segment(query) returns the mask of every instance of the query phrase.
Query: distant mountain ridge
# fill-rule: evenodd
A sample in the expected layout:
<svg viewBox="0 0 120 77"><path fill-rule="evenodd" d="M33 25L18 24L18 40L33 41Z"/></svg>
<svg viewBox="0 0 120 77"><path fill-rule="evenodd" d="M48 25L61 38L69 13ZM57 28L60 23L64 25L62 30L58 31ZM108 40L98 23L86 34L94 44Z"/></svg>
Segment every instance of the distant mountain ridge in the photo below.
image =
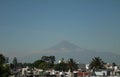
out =
<svg viewBox="0 0 120 77"><path fill-rule="evenodd" d="M31 55L27 58L30 59L26 61L32 60L34 61L41 58L43 56L48 56L52 55L56 57L57 60L63 58L67 58L65 59L71 58L75 59L75 60L80 62L83 63L89 63L93 57L99 57L97 56L101 57L105 62L113 63L111 62L120 63L120 58L119 60L120 56L120 55L108 52L97 52L81 48L78 46L71 43L67 41L63 41L59 43L54 46L53 46L50 48L46 49L39 53Z"/></svg>

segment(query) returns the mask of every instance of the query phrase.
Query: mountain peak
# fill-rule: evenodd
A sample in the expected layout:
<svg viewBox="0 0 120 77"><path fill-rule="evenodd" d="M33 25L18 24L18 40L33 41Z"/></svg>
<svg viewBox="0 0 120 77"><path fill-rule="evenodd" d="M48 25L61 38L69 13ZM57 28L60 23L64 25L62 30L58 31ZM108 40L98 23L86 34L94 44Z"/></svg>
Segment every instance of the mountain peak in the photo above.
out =
<svg viewBox="0 0 120 77"><path fill-rule="evenodd" d="M55 49L55 50L64 48L67 49L72 50L76 49L80 49L80 47L68 41L64 40L62 41L51 48L49 49Z"/></svg>

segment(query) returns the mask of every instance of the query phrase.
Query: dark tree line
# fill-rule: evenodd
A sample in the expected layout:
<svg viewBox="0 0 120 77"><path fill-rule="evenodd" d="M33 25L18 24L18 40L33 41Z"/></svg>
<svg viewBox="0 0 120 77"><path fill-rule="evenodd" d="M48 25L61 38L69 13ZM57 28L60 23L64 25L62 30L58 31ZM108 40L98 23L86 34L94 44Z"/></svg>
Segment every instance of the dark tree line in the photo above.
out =
<svg viewBox="0 0 120 77"><path fill-rule="evenodd" d="M63 58L61 61L61 63L54 64L55 58L55 56L42 56L40 60L36 60L33 64L34 67L39 68L44 70L53 68L53 69L61 71L68 71L70 69L72 71L78 69L78 64L71 58L66 62L65 63Z"/></svg>
<svg viewBox="0 0 120 77"><path fill-rule="evenodd" d="M8 77L10 74L10 70L9 65L8 65L5 63L6 59L5 61L5 56L1 54L0 55L0 77Z"/></svg>

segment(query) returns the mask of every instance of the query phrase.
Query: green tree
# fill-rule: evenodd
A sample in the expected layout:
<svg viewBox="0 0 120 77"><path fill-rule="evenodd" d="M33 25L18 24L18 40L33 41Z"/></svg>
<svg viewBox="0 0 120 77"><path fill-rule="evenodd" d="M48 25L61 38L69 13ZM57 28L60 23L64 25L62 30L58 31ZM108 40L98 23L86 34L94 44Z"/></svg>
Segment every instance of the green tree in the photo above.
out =
<svg viewBox="0 0 120 77"><path fill-rule="evenodd" d="M117 65L114 61L112 64L112 66L116 66Z"/></svg>
<svg viewBox="0 0 120 77"><path fill-rule="evenodd" d="M55 56L49 56L50 59L52 64L54 64L55 60Z"/></svg>
<svg viewBox="0 0 120 77"><path fill-rule="evenodd" d="M48 62L41 60L37 60L33 63L34 67L46 70L46 69L53 68L54 64L50 63L52 62Z"/></svg>
<svg viewBox="0 0 120 77"><path fill-rule="evenodd" d="M14 69L16 70L18 62L17 63L17 58L15 56L13 60Z"/></svg>
<svg viewBox="0 0 120 77"><path fill-rule="evenodd" d="M37 60L33 63L34 67L39 68L39 65L44 62L46 61L41 60Z"/></svg>
<svg viewBox="0 0 120 77"><path fill-rule="evenodd" d="M39 68L45 70L49 69L50 67L49 68L49 63L45 62L41 62L43 63L39 64Z"/></svg>
<svg viewBox="0 0 120 77"><path fill-rule="evenodd" d="M68 71L68 66L67 68L68 64L67 63L60 61L62 62L54 65L54 69L58 71Z"/></svg>
<svg viewBox="0 0 120 77"><path fill-rule="evenodd" d="M5 62L5 58L2 53L1 55L0 53L0 75L2 75L4 71L3 70L3 65Z"/></svg>
<svg viewBox="0 0 120 77"><path fill-rule="evenodd" d="M48 62L54 64L55 58L55 56L42 56L41 59L42 60L46 62Z"/></svg>
<svg viewBox="0 0 120 77"><path fill-rule="evenodd" d="M71 71L76 70L78 69L78 65L71 57L68 61L68 67Z"/></svg>
<svg viewBox="0 0 120 77"><path fill-rule="evenodd" d="M0 65L3 65L5 62L5 58L1 53L0 55Z"/></svg>
<svg viewBox="0 0 120 77"><path fill-rule="evenodd" d="M99 57L94 57L90 63L89 67L91 67L89 68L94 70L101 69L105 69L104 64L105 64L103 60L102 62L102 59Z"/></svg>
<svg viewBox="0 0 120 77"><path fill-rule="evenodd" d="M5 64L5 56L2 54L0 54L0 77L8 77L10 73L9 65Z"/></svg>
<svg viewBox="0 0 120 77"><path fill-rule="evenodd" d="M8 64L4 64L2 68L2 75L0 77L8 77L9 76L11 72L10 71L10 66Z"/></svg>

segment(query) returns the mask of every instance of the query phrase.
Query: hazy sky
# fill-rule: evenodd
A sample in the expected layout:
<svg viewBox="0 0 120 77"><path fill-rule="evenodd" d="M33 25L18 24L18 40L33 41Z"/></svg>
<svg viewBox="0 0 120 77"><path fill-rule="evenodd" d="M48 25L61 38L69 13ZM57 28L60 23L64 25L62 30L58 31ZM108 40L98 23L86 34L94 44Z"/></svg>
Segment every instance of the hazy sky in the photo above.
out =
<svg viewBox="0 0 120 77"><path fill-rule="evenodd" d="M120 0L0 0L0 52L12 53L8 55L15 55L13 56L20 55L17 53L22 53L24 52L23 56L24 55L29 52L30 53L32 53L41 52L39 51L50 47L63 40L66 40L79 46L82 48L99 51L108 51L118 53L120 54Z"/></svg>

